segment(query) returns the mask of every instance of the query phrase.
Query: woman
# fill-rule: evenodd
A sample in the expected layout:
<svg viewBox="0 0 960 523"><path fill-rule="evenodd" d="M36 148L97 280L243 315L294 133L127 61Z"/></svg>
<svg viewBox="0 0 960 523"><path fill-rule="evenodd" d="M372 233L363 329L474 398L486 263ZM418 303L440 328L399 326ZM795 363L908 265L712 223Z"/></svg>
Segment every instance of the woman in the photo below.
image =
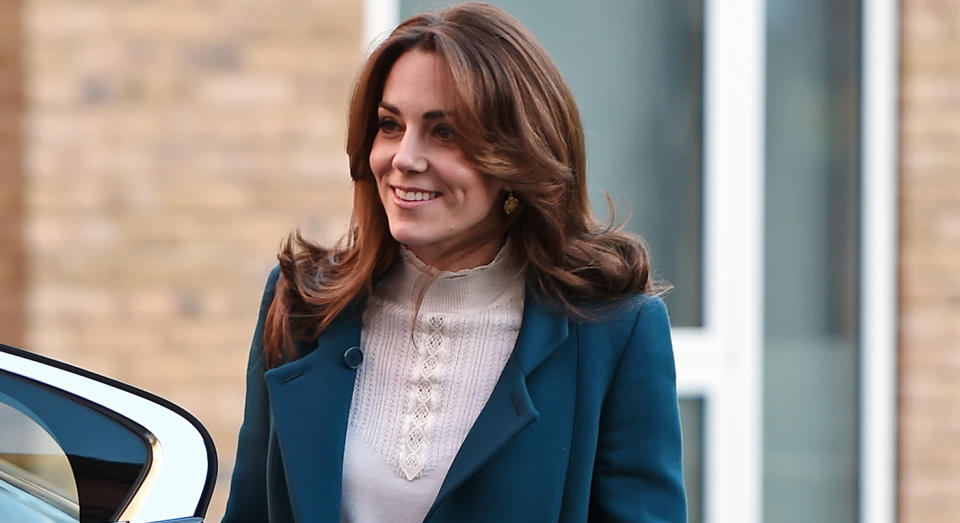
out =
<svg viewBox="0 0 960 523"><path fill-rule="evenodd" d="M267 285L249 361L246 404L226 521L685 521L675 377L667 314L653 290L647 255L640 241L598 225L587 204L583 135L576 105L556 66L520 22L493 6L472 3L413 17L401 24L368 58L358 78L351 103L347 149L354 186L354 210L349 233L335 249L321 248L296 235L287 241Z"/></svg>

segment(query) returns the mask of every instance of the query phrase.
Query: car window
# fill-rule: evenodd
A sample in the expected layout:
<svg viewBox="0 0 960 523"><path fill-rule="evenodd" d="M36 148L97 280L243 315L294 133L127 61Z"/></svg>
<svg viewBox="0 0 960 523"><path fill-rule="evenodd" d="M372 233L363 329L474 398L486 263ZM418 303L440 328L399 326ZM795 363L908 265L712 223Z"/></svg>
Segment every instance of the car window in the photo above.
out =
<svg viewBox="0 0 960 523"><path fill-rule="evenodd" d="M131 421L85 399L28 378L0 370L0 401L6 415L17 424L3 430L9 436L0 439L4 448L0 448L1 465L6 465L0 486L0 521L34 520L65 521L114 521L127 505L146 474L152 457L150 434ZM4 516L2 510L34 510L37 517L13 519ZM69 475L65 476L64 459Z"/></svg>
<svg viewBox="0 0 960 523"><path fill-rule="evenodd" d="M29 521L70 522L79 521L79 498L68 459L59 446L42 426L19 410L5 403L0 403L0 459L0 521Z"/></svg>

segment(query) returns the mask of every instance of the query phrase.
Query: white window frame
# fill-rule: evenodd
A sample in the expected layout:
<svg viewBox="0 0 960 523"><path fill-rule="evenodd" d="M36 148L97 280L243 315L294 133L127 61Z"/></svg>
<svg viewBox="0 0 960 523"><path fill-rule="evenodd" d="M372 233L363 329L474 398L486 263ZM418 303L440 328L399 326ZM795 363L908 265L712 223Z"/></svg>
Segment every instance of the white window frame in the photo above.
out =
<svg viewBox="0 0 960 523"><path fill-rule="evenodd" d="M898 222L898 156L899 4L894 0L869 0L862 3L861 132L861 210L860 379L860 520L864 522L894 523L897 516L897 345L898 304L897 287Z"/></svg>
<svg viewBox="0 0 960 523"><path fill-rule="evenodd" d="M676 327L673 332L680 395L704 399L704 519L711 523L759 523L762 519L762 437L764 197L765 7L764 0L704 0L704 321L702 327ZM897 12L894 0L863 2L862 149L861 333L860 358L861 364L860 521L894 523L896 512L895 447L896 319L896 102ZM399 0L364 0L363 45L368 51L399 22Z"/></svg>

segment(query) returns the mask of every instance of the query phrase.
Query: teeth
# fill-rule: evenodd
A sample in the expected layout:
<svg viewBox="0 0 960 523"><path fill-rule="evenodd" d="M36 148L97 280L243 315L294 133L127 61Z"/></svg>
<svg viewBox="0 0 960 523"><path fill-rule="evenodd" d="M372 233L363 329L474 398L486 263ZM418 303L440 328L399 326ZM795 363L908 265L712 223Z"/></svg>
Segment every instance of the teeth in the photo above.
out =
<svg viewBox="0 0 960 523"><path fill-rule="evenodd" d="M419 201L432 199L438 196L438 193L434 192L406 191L399 188L395 188L395 192L400 199L407 201Z"/></svg>

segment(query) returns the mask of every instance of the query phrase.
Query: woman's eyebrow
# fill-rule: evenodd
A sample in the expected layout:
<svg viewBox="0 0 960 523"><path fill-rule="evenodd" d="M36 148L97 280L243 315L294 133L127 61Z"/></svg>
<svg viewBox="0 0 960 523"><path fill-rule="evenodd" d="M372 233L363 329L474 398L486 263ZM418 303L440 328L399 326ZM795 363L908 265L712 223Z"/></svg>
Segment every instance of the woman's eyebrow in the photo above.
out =
<svg viewBox="0 0 960 523"><path fill-rule="evenodd" d="M446 117L445 113L441 110L437 109L428 111L423 114L423 119L428 120L433 120L442 119ZM381 101L378 106L388 111L401 116L402 112L398 108L386 102Z"/></svg>

